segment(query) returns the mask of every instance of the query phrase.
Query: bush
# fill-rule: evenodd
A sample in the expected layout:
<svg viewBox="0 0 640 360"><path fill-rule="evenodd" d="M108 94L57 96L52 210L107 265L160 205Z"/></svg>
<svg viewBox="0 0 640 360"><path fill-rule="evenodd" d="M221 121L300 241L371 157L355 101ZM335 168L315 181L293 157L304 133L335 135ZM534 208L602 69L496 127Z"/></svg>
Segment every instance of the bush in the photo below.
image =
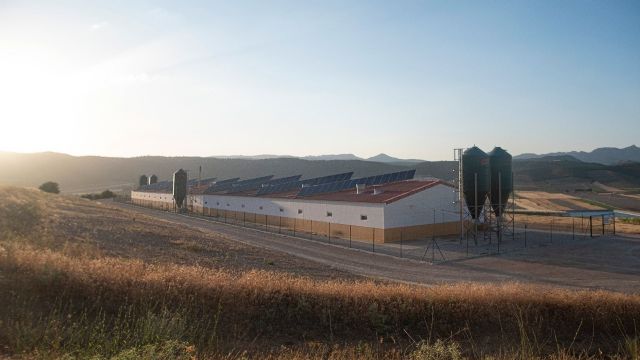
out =
<svg viewBox="0 0 640 360"><path fill-rule="evenodd" d="M628 224L639 225L640 225L640 218L622 218L624 219L620 219L622 223Z"/></svg>
<svg viewBox="0 0 640 360"><path fill-rule="evenodd" d="M26 235L34 231L35 227L40 223L41 217L39 206L33 202L14 202L10 201L0 206L0 234L11 234Z"/></svg>
<svg viewBox="0 0 640 360"><path fill-rule="evenodd" d="M60 192L58 183L50 181L43 183L39 188L40 190L48 193L52 193L57 194Z"/></svg>
<svg viewBox="0 0 640 360"><path fill-rule="evenodd" d="M109 190L106 190L101 193L97 194L84 194L80 196L83 198L89 199L91 200L108 199L116 197L116 194Z"/></svg>
<svg viewBox="0 0 640 360"><path fill-rule="evenodd" d="M428 342L422 341L418 343L415 350L409 355L409 359L414 360L462 360L463 358L460 347L456 342L445 342L439 339L433 344L429 344Z"/></svg>

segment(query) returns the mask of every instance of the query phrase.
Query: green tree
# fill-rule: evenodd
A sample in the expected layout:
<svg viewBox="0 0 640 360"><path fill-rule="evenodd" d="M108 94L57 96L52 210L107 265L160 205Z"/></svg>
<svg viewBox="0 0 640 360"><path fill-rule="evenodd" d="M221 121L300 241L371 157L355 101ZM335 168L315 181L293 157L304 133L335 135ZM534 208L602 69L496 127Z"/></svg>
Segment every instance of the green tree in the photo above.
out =
<svg viewBox="0 0 640 360"><path fill-rule="evenodd" d="M58 183L50 181L43 183L39 188L40 190L48 193L52 193L57 194L60 192Z"/></svg>

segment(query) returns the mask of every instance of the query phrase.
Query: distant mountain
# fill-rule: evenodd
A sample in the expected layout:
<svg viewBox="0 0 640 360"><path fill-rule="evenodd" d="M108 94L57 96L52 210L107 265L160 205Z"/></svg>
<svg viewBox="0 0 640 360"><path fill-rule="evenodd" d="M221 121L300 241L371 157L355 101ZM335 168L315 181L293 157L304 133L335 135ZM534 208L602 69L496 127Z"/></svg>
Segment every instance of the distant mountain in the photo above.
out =
<svg viewBox="0 0 640 360"><path fill-rule="evenodd" d="M362 160L364 159L353 154L330 154L328 155L308 156L300 157L301 159L308 160Z"/></svg>
<svg viewBox="0 0 640 360"><path fill-rule="evenodd" d="M405 166L357 160L337 160L313 161L295 158L239 159L223 159L212 157L172 157L148 156L129 158L120 158L89 156L78 157L57 153L34 153L30 154L8 153L0 153L0 183L22 186L38 186L46 181L54 181L59 183L63 192L92 192L108 188L112 190L125 190L133 188L141 174L156 174L160 180L169 180L175 170L181 168L187 170L190 178L198 177L198 168L202 165L203 177L217 177L221 179L235 177L248 178L272 174L278 177L300 174L307 178L342 172L353 171L356 177L376 175L391 172L406 170Z"/></svg>
<svg viewBox="0 0 640 360"><path fill-rule="evenodd" d="M514 181L516 188L524 189L528 188L560 191L593 188L598 183L617 188L636 188L640 186L640 163L629 162L612 165L606 165L593 162L583 162L570 155L557 155L515 160L513 163Z"/></svg>
<svg viewBox="0 0 640 360"><path fill-rule="evenodd" d="M226 159L237 159L258 160L268 159L283 158L295 158L294 156L284 155L283 155L282 155L260 154L262 155L222 155L210 156L211 158Z"/></svg>
<svg viewBox="0 0 640 360"><path fill-rule="evenodd" d="M198 170L201 165L203 178L214 177L221 179L234 177L249 178L272 174L278 177L302 174L304 178L308 178L349 171L354 171L354 177L362 177L416 168L416 177L434 177L453 182L457 175L457 162L452 161L418 162L380 162L365 160L334 160L316 161L297 158L233 159L223 159L211 157L172 157L150 156L127 158L117 158L90 156L77 157L58 153L42 153L24 154L0 152L0 183L35 187L46 181L57 181L64 192L76 193L101 191L107 188L116 191L125 191L134 187L141 174L156 174L160 180L170 179L173 172L180 168L187 170L190 178L198 177ZM640 163L628 163L609 165L583 162L569 155L563 155L514 161L515 187L519 189L569 190L590 188L596 183L619 188L640 188Z"/></svg>
<svg viewBox="0 0 640 360"><path fill-rule="evenodd" d="M385 163L419 163L424 161L425 160L411 159L401 159L393 157L383 153L381 153L377 155L366 159L368 161L380 162Z"/></svg>
<svg viewBox="0 0 640 360"><path fill-rule="evenodd" d="M297 157L288 155L271 155L267 154L261 155L250 155L252 156L240 155L210 156L213 158L224 159L242 159L257 160L283 158L295 158L314 161L343 160L363 160L375 162L399 164L408 163L417 163L422 162L425 160L413 159L402 159L393 157L383 153L366 159L353 154L337 154L313 155Z"/></svg>
<svg viewBox="0 0 640 360"><path fill-rule="evenodd" d="M532 159L550 156L557 156L566 155L571 156L583 162L597 163L605 165L612 165L631 161L632 162L640 162L640 148L634 145L624 148L605 147L596 149L590 152L579 151L565 152L559 152L539 155L531 153L527 153L516 156L513 158L519 160Z"/></svg>

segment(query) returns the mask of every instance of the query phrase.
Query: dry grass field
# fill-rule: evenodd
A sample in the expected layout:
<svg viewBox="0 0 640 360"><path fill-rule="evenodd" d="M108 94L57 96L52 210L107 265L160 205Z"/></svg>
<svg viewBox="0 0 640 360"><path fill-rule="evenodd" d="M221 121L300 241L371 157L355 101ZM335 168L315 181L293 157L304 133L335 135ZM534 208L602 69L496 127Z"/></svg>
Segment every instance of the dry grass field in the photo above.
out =
<svg viewBox="0 0 640 360"><path fill-rule="evenodd" d="M510 283L492 285L473 283L427 287L369 280L306 261L232 242L224 238L152 219L133 212L75 198L44 194L28 189L0 187L0 309L0 356L21 358L166 359L216 358L221 359L457 359L468 358L515 359L638 358L640 354L640 296L601 291L574 291Z"/></svg>
<svg viewBox="0 0 640 360"><path fill-rule="evenodd" d="M515 203L518 209L533 211L555 211L578 210L602 210L604 209L596 205L593 205L578 198L564 193L553 193L541 191L517 191Z"/></svg>

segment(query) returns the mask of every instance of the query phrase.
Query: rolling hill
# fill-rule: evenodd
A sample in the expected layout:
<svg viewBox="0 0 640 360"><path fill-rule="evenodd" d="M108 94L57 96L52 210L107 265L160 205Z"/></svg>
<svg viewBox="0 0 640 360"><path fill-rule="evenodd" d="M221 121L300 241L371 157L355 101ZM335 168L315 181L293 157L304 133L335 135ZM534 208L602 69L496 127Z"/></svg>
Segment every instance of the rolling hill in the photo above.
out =
<svg viewBox="0 0 640 360"><path fill-rule="evenodd" d="M552 156L570 156L584 162L589 162L607 165L612 165L627 162L640 162L640 148L634 145L624 148L618 148L608 147L598 148L590 152L579 151L563 152L559 152L539 155L528 153L515 156L514 159L523 160L541 158Z"/></svg>
<svg viewBox="0 0 640 360"><path fill-rule="evenodd" d="M140 174L157 174L160 180L169 179L176 169L183 168L189 171L190 177L197 177L199 165L203 170L202 176L223 178L236 177L248 178L269 174L280 176L302 174L306 178L341 172L354 171L354 177L367 176L415 168L418 177L435 177L450 181L456 178L457 163L453 161L442 161L413 163L409 162L378 162L362 160L308 160L297 158L237 159L224 159L208 157L171 157L149 156L129 158L117 158L90 156L77 157L58 153L36 153L30 154L0 153L0 183L33 187L50 180L58 182L64 192L90 192L101 191L107 188L116 191L129 189L136 184ZM640 163L629 163L610 165L583 162L567 155L514 161L515 188L559 191L591 188L594 182L618 188L640 188Z"/></svg>

